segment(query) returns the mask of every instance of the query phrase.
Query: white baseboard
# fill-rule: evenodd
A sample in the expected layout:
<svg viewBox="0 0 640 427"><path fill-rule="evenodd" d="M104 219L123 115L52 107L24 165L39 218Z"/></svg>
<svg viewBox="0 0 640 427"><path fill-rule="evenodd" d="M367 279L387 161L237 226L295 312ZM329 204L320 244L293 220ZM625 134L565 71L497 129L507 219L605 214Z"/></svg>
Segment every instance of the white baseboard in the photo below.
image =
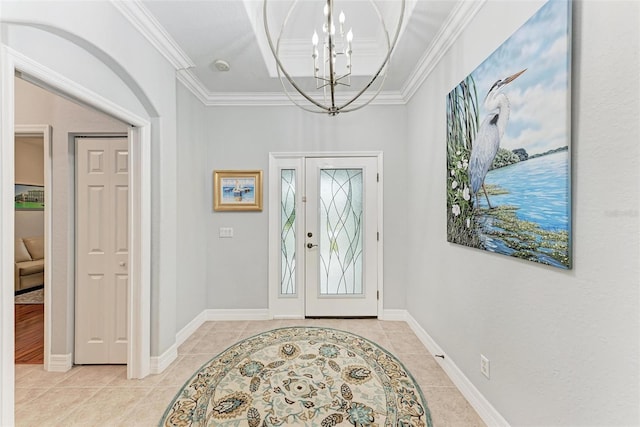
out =
<svg viewBox="0 0 640 427"><path fill-rule="evenodd" d="M72 368L72 354L70 353L68 354L51 354L48 359L48 364L45 370L51 372L66 372Z"/></svg>
<svg viewBox="0 0 640 427"><path fill-rule="evenodd" d="M188 324L179 331L176 335L176 347L178 347L186 341L207 319L206 309L197 316Z"/></svg>
<svg viewBox="0 0 640 427"><path fill-rule="evenodd" d="M444 359L436 358L445 372L482 419L489 426L503 426L508 427L509 424L502 416L480 392L449 357L445 353L442 349L411 315L407 311L406 316L406 322L431 354L445 355Z"/></svg>
<svg viewBox="0 0 640 427"><path fill-rule="evenodd" d="M305 319L305 317L304 315L294 314L288 315L284 314L286 315L274 315L273 318L275 320L296 320Z"/></svg>
<svg viewBox="0 0 640 427"><path fill-rule="evenodd" d="M407 311L403 309L385 309L379 317L380 320L389 321L406 321Z"/></svg>
<svg viewBox="0 0 640 427"><path fill-rule="evenodd" d="M268 309L208 309L206 312L206 320L211 321L229 321L252 320L267 320L271 319Z"/></svg>
<svg viewBox="0 0 640 427"><path fill-rule="evenodd" d="M174 344L160 356L152 356L150 359L150 374L159 374L163 372L173 361L177 359L178 353L177 351L178 345Z"/></svg>
<svg viewBox="0 0 640 427"><path fill-rule="evenodd" d="M162 373L178 356L177 348L182 344L206 321L230 321L253 320L270 320L269 309L209 309L203 311L184 327L176 333L176 342L160 356L150 357L150 373L155 374Z"/></svg>

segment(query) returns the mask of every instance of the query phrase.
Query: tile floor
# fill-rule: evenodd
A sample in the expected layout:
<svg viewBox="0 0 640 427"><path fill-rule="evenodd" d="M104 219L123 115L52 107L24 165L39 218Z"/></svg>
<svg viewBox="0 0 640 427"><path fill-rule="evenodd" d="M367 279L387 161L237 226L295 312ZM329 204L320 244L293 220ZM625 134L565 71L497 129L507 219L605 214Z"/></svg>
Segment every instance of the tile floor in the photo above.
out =
<svg viewBox="0 0 640 427"><path fill-rule="evenodd" d="M200 366L235 342L270 329L289 326L321 326L349 331L372 340L395 355L413 375L421 387L430 409L434 426L485 426L482 421L405 322L380 321L373 319L309 319L294 320L207 322L179 347L178 357L163 373L140 380L126 380L126 368L122 366L78 366L65 373L44 372L41 365L16 365L16 426L156 426L168 405L182 386Z"/></svg>

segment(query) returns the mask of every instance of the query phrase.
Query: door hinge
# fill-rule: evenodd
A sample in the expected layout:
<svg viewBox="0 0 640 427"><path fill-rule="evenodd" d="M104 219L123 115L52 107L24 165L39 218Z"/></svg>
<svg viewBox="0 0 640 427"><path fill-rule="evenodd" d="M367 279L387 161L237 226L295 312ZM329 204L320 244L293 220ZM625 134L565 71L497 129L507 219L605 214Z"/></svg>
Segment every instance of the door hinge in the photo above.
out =
<svg viewBox="0 0 640 427"><path fill-rule="evenodd" d="M377 241L381 240L380 239L380 234L381 233L377 232Z"/></svg>
<svg viewBox="0 0 640 427"><path fill-rule="evenodd" d="M379 182L379 173L375 174L377 175L376 178L377 182Z"/></svg>
<svg viewBox="0 0 640 427"><path fill-rule="evenodd" d="M379 300L379 291L377 291L377 300Z"/></svg>

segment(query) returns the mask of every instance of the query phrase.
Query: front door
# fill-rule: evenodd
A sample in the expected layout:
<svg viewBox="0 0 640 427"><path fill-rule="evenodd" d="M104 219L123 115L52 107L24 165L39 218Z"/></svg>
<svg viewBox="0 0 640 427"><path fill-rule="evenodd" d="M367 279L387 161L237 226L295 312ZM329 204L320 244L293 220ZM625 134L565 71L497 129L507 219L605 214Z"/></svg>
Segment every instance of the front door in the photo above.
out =
<svg viewBox="0 0 640 427"><path fill-rule="evenodd" d="M75 364L127 364L128 333L127 326L129 275L128 271L129 233L128 226L129 204L128 172L129 166L128 143L127 138L76 138L76 247Z"/></svg>
<svg viewBox="0 0 640 427"><path fill-rule="evenodd" d="M379 179L382 153L367 153L360 157L351 155L328 157L285 154L270 154L269 193L269 308L271 316L282 319L308 317L376 317L381 306L377 298L382 287L379 265L382 261L381 234L381 183Z"/></svg>
<svg viewBox="0 0 640 427"><path fill-rule="evenodd" d="M373 157L346 158L306 158L305 163L305 188L306 200L304 204L305 218L304 242L305 254L305 313L306 317L327 316L343 317L358 316L377 316L377 159Z"/></svg>

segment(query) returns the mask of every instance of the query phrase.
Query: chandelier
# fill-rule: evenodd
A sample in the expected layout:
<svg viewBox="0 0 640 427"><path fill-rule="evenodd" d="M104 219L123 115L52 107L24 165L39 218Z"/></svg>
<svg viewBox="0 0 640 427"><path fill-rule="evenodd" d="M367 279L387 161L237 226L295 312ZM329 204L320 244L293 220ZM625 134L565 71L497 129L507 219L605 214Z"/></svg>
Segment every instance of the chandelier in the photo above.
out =
<svg viewBox="0 0 640 427"><path fill-rule="evenodd" d="M267 41L276 63L276 69L286 95L293 103L304 110L317 113L327 113L332 117L341 112L355 111L371 103L381 91L387 75L386 71L401 30L406 0L398 0L400 10L393 38L390 37L383 15L374 0L363 1L359 4L368 3L375 13L383 36L384 51L380 64L374 67L372 73L359 81L358 87L352 88L352 75L363 75L358 68L357 54L354 61L354 30L347 27L347 17L343 11L336 15L334 7L334 0L324 0L324 7L317 10L322 23L320 34L314 28L309 47L309 74L313 80L313 85L302 88L301 79L296 80L285 66L281 53L282 38L286 28L290 25L290 20L294 14L294 10L299 2L310 3L304 0L293 0L284 18L275 43L270 32L267 11L268 0L263 1L263 17ZM294 97L292 88L302 97Z"/></svg>

